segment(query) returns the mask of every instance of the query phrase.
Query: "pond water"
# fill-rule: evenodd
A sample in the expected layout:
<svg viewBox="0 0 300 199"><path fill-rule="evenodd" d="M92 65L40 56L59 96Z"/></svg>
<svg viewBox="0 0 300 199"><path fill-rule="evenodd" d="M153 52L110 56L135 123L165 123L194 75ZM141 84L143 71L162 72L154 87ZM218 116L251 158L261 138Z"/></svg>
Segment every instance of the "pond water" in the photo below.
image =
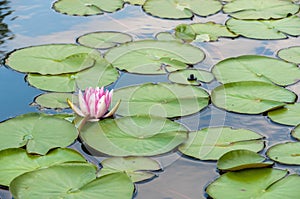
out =
<svg viewBox="0 0 300 199"><path fill-rule="evenodd" d="M192 20L168 20L151 17L143 12L139 6L126 5L124 9L116 12L102 15L86 17L74 17L60 14L51 9L53 1L49 0L31 0L29 1L1 1L1 20L0 51L2 59L9 52L15 49L42 44L59 43L75 43L76 38L86 33L101 31L120 31L131 35L136 40L147 38L154 38L157 33L164 31L172 31L176 25L183 23L189 23L213 21L223 24L227 18L226 14L221 13L205 18L195 16ZM216 166L216 162L210 161L201 161L183 156L178 151L155 157L161 164L165 170L157 173L157 178L138 184L135 199L192 199L207 198L205 187L219 176ZM196 130L211 126L229 126L248 129L264 135L267 139L265 150L276 143L293 140L289 133L293 127L273 123L264 115L248 115L229 113L217 108L210 104L207 108L196 114L176 120L185 125L191 130ZM266 55L276 57L277 50L291 46L300 45L300 39L293 37L285 40L267 41L239 38L234 39L222 38L217 42L203 43L193 43L204 51L206 55L205 60L194 67L210 70L212 66L224 58L248 54ZM35 97L43 92L28 85L24 80L24 75L3 66L0 69L0 91L1 95L0 102L0 122L24 113L46 111L30 105ZM148 82L168 82L166 75L148 76L122 73L118 81L109 87L116 88ZM209 92L219 84L215 81L201 85ZM287 166L277 164L273 167L288 168L293 173L300 173L299 167ZM0 199L8 199L12 197L4 187L0 192ZM85 154L88 160L98 164L102 157L93 157ZM287 87L299 95L300 91L300 84ZM84 153L79 143L75 143L72 147Z"/></svg>

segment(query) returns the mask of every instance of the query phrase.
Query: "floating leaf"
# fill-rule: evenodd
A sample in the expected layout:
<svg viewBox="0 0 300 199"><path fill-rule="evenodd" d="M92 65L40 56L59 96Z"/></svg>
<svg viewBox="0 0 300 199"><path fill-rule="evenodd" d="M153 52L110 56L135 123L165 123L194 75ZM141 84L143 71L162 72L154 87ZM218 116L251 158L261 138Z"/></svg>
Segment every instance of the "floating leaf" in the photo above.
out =
<svg viewBox="0 0 300 199"><path fill-rule="evenodd" d="M80 163L75 163L73 164L67 164L54 166L44 169L38 170L24 174L14 179L10 185L10 190L15 198L30 199L53 198L70 198L75 199L90 198L94 198L109 199L115 198L130 199L132 198L134 187L129 177L123 173L118 173L107 175L96 179L96 169L93 165Z"/></svg>
<svg viewBox="0 0 300 199"><path fill-rule="evenodd" d="M239 34L245 37L256 39L282 39L287 38L286 34L293 36L297 36L300 35L300 18L296 16L293 16L282 19L276 20L240 20L232 18L230 19L226 22L226 26L233 32L237 34Z"/></svg>
<svg viewBox="0 0 300 199"><path fill-rule="evenodd" d="M226 83L244 81L260 81L274 83L278 85L285 86L295 83L300 79L300 70L297 65L289 63L284 61L269 57L256 55L243 55L245 56L234 57L223 60L216 64L212 70L213 73L219 82Z"/></svg>
<svg viewBox="0 0 300 199"><path fill-rule="evenodd" d="M298 140L300 140L300 126L299 125L297 126L293 129L291 133L292 137L293 137Z"/></svg>
<svg viewBox="0 0 300 199"><path fill-rule="evenodd" d="M165 70L162 66L166 66L167 69L171 68L172 70L186 68L188 64L196 64L204 59L204 53L200 49L188 44L184 44L176 41L168 41L146 40L141 40L143 41L130 42L111 49L106 53L105 58L115 67L128 72L142 74L166 74Z"/></svg>
<svg viewBox="0 0 300 199"><path fill-rule="evenodd" d="M271 159L277 162L284 164L300 165L300 142L286 142L288 143L277 144L271 147L267 152L267 156Z"/></svg>
<svg viewBox="0 0 300 199"><path fill-rule="evenodd" d="M264 142L262 139L263 137L255 132L244 129L234 129L227 127L216 127L212 128L206 128L196 132L191 132L189 135L188 141L179 147L179 149L183 154L202 160L218 160L221 156L230 151L239 149L243 149L250 150L256 152L261 151L264 147Z"/></svg>
<svg viewBox="0 0 300 199"><path fill-rule="evenodd" d="M209 97L208 93L202 89L192 86L173 84L163 83L155 84L149 83L136 86L132 86L119 89L114 92L113 104L120 100L122 101L116 113L125 116L132 115L139 115L148 114L171 118L174 117L189 115L198 112L204 108L208 105Z"/></svg>
<svg viewBox="0 0 300 199"><path fill-rule="evenodd" d="M48 74L55 75L53 74L58 74L76 72L92 67L95 63L95 59L101 56L93 49L85 47L72 44L49 44L47 45L34 46L16 50L11 53L6 60L6 65L20 72L31 73L37 73L45 75Z"/></svg>
<svg viewBox="0 0 300 199"><path fill-rule="evenodd" d="M288 90L278 86L269 83L261 82L247 81L245 82L228 83L217 87L212 91L211 98L214 105L225 110L240 113L254 114L258 114L277 108L284 106L287 103L293 103L296 99L296 95L292 92Z"/></svg>
<svg viewBox="0 0 300 199"><path fill-rule="evenodd" d="M49 115L36 113L31 113L23 115L5 121L5 122L0 123L0 135L1 139L0 144L0 150L11 148L16 148L20 147L25 146L28 153L35 153L43 155L47 153L50 149L58 147L65 147L71 144L77 138L78 134L76 129L73 124L63 119Z"/></svg>
<svg viewBox="0 0 300 199"><path fill-rule="evenodd" d="M155 38L158 40L167 41L176 41L181 42L181 40L174 37L175 36L168 32L158 32L160 33L156 34Z"/></svg>
<svg viewBox="0 0 300 199"><path fill-rule="evenodd" d="M288 104L281 108L268 112L268 117L274 122L287 125L295 126L299 124L300 124L300 103L296 103L294 104Z"/></svg>
<svg viewBox="0 0 300 199"><path fill-rule="evenodd" d="M102 1L94 0L57 0L53 5L53 9L63 14L79 16L85 16L102 14L105 12L113 12L118 10L122 8L124 3L122 0L100 0Z"/></svg>
<svg viewBox="0 0 300 199"><path fill-rule="evenodd" d="M122 172L126 172L126 174L130 177L133 182L137 182L149 179L155 177L155 174L150 171L160 170L161 168L158 162L149 158L141 157L112 157L114 158L109 158L102 161L101 164L103 168L99 171L98 176L102 176L107 175L113 173Z"/></svg>
<svg viewBox="0 0 300 199"><path fill-rule="evenodd" d="M187 130L179 124L164 118L150 116L134 116L132 117L124 117L116 119L107 119L96 122L89 122L81 129L81 137L85 144L86 144L94 149L106 154L114 156L150 156L165 153L170 151L187 139Z"/></svg>
<svg viewBox="0 0 300 199"><path fill-rule="evenodd" d="M78 96L75 95L71 93L45 93L38 96L34 99L34 102L43 108L60 109L69 108L69 105L68 105L66 100L69 99L73 102L78 103Z"/></svg>
<svg viewBox="0 0 300 199"><path fill-rule="evenodd" d="M254 169L246 170L235 172L230 172L226 173L219 178L208 186L206 191L209 195L211 197L215 199L229 199L236 198L234 199L257 198L270 199L293 198L298 198L300 194L300 177L296 174L285 177L287 170L282 170L267 168L262 169Z"/></svg>
<svg viewBox="0 0 300 199"><path fill-rule="evenodd" d="M166 1L156 0L147 0L143 6L144 11L151 15L156 16L162 18L177 19L181 19L192 18L194 14L201 16L206 16L211 15L216 13L222 8L222 4L219 1L215 0L170 0Z"/></svg>
<svg viewBox="0 0 300 199"><path fill-rule="evenodd" d="M79 37L77 40L80 44L85 46L93 48L97 48L104 49L114 47L120 44L132 41L132 37L129 35L124 33L118 32L106 32L102 31L104 32L97 32L89 33Z"/></svg>
<svg viewBox="0 0 300 199"><path fill-rule="evenodd" d="M246 169L251 168L258 168L271 166L274 162L264 162L265 158L254 152L249 150L234 150L226 153L222 156L220 158L217 163L218 170L219 169L225 171L234 171Z"/></svg>
<svg viewBox="0 0 300 199"><path fill-rule="evenodd" d="M133 5L142 5L147 1L145 0L124 0L124 2L129 3Z"/></svg>
<svg viewBox="0 0 300 199"><path fill-rule="evenodd" d="M106 86L116 81L119 76L118 71L109 64L105 59L99 58L96 62L94 66L88 69L81 71L77 73L73 73L60 75L49 75L45 76L36 74L31 74L27 75L26 79L29 83L31 85L37 88L44 90L58 92L73 92L79 89L84 89L88 87L99 87Z"/></svg>
<svg viewBox="0 0 300 199"><path fill-rule="evenodd" d="M299 5L297 5L290 1L274 0L235 0L236 1L231 1L231 2L224 5L223 10L226 13L235 18L242 19L273 19L284 18L299 11Z"/></svg>
<svg viewBox="0 0 300 199"><path fill-rule="evenodd" d="M44 168L63 163L68 162L86 162L83 156L76 151L71 149L63 149L59 148L51 151L45 156L33 155L28 154L24 149L18 148L8 149L0 151L0 184L8 187L10 183L13 179L22 174L39 169Z"/></svg>
<svg viewBox="0 0 300 199"><path fill-rule="evenodd" d="M200 82L207 82L205 83L211 82L214 78L214 77L210 72L202 70L192 69L189 69L185 70L180 70L169 73L168 79L172 82L189 85L200 85Z"/></svg>
<svg viewBox="0 0 300 199"><path fill-rule="evenodd" d="M292 62L298 64L300 64L300 46L294 46L292 47L280 50L278 53L278 56L282 59L287 60L285 61Z"/></svg>
<svg viewBox="0 0 300 199"><path fill-rule="evenodd" d="M209 22L205 23L186 24L182 24L178 25L175 29L175 33L176 37L184 40L189 42L193 41L197 41L201 42L206 41L214 41L218 40L219 37L238 37L227 29L227 27L221 24L217 24L213 22ZM208 38L206 39L202 39L206 37Z"/></svg>

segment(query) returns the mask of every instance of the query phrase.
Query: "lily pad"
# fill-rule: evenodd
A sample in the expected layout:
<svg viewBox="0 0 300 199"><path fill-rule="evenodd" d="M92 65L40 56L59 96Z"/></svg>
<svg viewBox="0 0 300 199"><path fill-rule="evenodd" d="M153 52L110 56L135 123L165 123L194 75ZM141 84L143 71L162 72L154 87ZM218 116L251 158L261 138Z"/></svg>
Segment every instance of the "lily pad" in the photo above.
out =
<svg viewBox="0 0 300 199"><path fill-rule="evenodd" d="M119 44L120 44L132 41L132 37L129 35L124 33L118 32L106 32L102 31L104 32L97 32L89 33L79 37L76 41L82 45L93 48L105 49L117 46Z"/></svg>
<svg viewBox="0 0 300 199"><path fill-rule="evenodd" d="M204 59L204 53L200 49L188 44L184 44L180 42L174 41L143 40L142 41L130 42L111 49L106 53L105 58L115 67L119 69L124 70L131 73L146 74L165 74L166 72L163 66L165 66L167 70L181 69L185 68L190 64L196 64Z"/></svg>
<svg viewBox="0 0 300 199"><path fill-rule="evenodd" d="M218 169L225 171L234 171L246 169L251 168L256 168L267 167L273 165L273 162L264 162L265 158L254 152L249 150L234 150L226 153L222 156L220 158L217 163L217 164Z"/></svg>
<svg viewBox="0 0 300 199"><path fill-rule="evenodd" d="M283 107L287 103L294 103L297 97L293 92L278 86L268 83L262 82L246 81L244 82L228 83L217 87L212 91L211 98L214 105L225 110L240 113L254 114L258 114L277 108Z"/></svg>
<svg viewBox="0 0 300 199"><path fill-rule="evenodd" d="M132 86L119 89L114 91L113 103L115 103L119 100L122 100L116 114L127 116L132 115L139 115L148 114L170 118L175 117L189 115L198 112L207 106L209 101L209 97L208 93L204 90L193 86L174 84L162 83L155 84L148 83L136 86Z"/></svg>
<svg viewBox="0 0 300 199"><path fill-rule="evenodd" d="M78 104L78 96L75 95L71 93L45 93L38 96L34 99L34 103L39 105L42 109L43 108L60 109L69 108L69 105L68 105L66 100L69 99L76 104L77 102Z"/></svg>
<svg viewBox="0 0 300 199"><path fill-rule="evenodd" d="M275 161L283 164L300 165L300 142L287 142L285 143L277 144L268 149L267 154L267 156L271 159Z"/></svg>
<svg viewBox="0 0 300 199"><path fill-rule="evenodd" d="M133 5L142 5L147 1L145 0L124 0L124 2L129 3Z"/></svg>
<svg viewBox="0 0 300 199"><path fill-rule="evenodd" d="M232 18L228 20L227 19L226 25L230 31L248 38L257 39L282 39L287 38L287 35L295 36L299 36L300 34L300 18L296 16L293 16L282 19L274 20L241 20Z"/></svg>
<svg viewBox="0 0 300 199"><path fill-rule="evenodd" d="M300 140L300 126L299 125L297 126L293 129L291 133L292 137L293 137L298 140Z"/></svg>
<svg viewBox="0 0 300 199"><path fill-rule="evenodd" d="M219 37L229 37L234 38L232 37L237 37L237 35L229 31L226 26L221 24L217 24L213 22L209 22L205 23L186 24L182 24L178 25L175 29L175 35L176 37L189 42L194 41L204 42L205 41L209 42L210 41L214 41L218 40Z"/></svg>
<svg viewBox="0 0 300 199"><path fill-rule="evenodd" d="M168 41L174 41L183 42L179 39L175 38L176 37L172 34L168 32L159 32L159 33L155 35L155 37L157 40Z"/></svg>
<svg viewBox="0 0 300 199"><path fill-rule="evenodd" d="M242 19L275 19L284 18L290 15L297 13L299 10L299 5L295 4L291 1L273 0L236 0L231 2L224 5L223 10L226 13L235 18Z"/></svg>
<svg viewBox="0 0 300 199"><path fill-rule="evenodd" d="M269 57L256 55L243 55L245 56L234 57L223 60L216 64L212 70L213 73L219 82L226 83L244 81L258 81L274 83L278 85L285 86L295 83L300 80L300 70L297 65L290 63L277 59Z"/></svg>
<svg viewBox="0 0 300 199"><path fill-rule="evenodd" d="M187 139L187 130L179 124L170 120L163 118L150 116L134 116L132 117L124 117L116 119L109 119L101 120L98 122L90 122L85 124L81 131L80 135L85 144L102 153L114 156L151 156L169 152Z"/></svg>
<svg viewBox="0 0 300 199"><path fill-rule="evenodd" d="M110 158L103 160L101 163L102 167L103 168L99 171L98 176L102 176L107 175L113 173L121 172L125 172L131 179L134 182L139 182L145 180L150 179L156 176L153 172L150 171L160 170L161 168L158 162L149 158L141 157L112 157L114 158Z"/></svg>
<svg viewBox="0 0 300 199"><path fill-rule="evenodd" d="M281 108L268 112L268 117L274 122L281 124L295 126L299 124L300 124L300 103L296 103L294 104L288 104Z"/></svg>
<svg viewBox="0 0 300 199"><path fill-rule="evenodd" d="M243 149L250 150L256 152L261 151L264 147L264 141L261 139L264 137L252 131L244 129L233 129L229 127L214 127L212 128L206 128L196 132L190 132L188 140L184 144L179 147L179 151L186 155L202 160L218 160L221 156L230 151L234 150Z"/></svg>
<svg viewBox="0 0 300 199"><path fill-rule="evenodd" d="M169 73L168 79L172 82L181 84L192 85L198 85L202 84L199 82L203 82L207 83L210 82L214 79L214 77L210 72L202 70L192 69L189 69L185 70L180 70Z"/></svg>
<svg viewBox="0 0 300 199"><path fill-rule="evenodd" d="M96 198L107 199L118 198L131 199L133 194L134 186L128 176L123 173L118 173L107 175L96 179L96 169L93 165L80 163L58 165L43 169L37 170L32 172L26 173L14 179L10 185L10 190L14 198L31 199L38 199L47 197L48 198L70 198L74 199L91 198Z"/></svg>
<svg viewBox="0 0 300 199"><path fill-rule="evenodd" d="M57 0L53 5L53 9L63 14L78 16L86 16L103 14L105 12L113 12L118 10L122 8L124 3L122 0L100 0L102 1L94 0Z"/></svg>
<svg viewBox="0 0 300 199"><path fill-rule="evenodd" d="M290 62L298 64L300 64L300 46L294 46L292 47L280 50L278 53L278 56L282 59L287 61Z"/></svg>
<svg viewBox="0 0 300 199"><path fill-rule="evenodd" d="M31 113L23 115L5 121L5 122L0 123L0 150L11 148L16 148L26 146L27 153L35 153L39 154L44 155L51 149L59 147L65 147L71 144L77 138L78 134L76 128L69 122L63 119L49 115L36 113Z"/></svg>
<svg viewBox="0 0 300 199"><path fill-rule="evenodd" d="M77 72L92 67L95 63L95 58L100 57L100 54L93 49L85 47L72 44L48 44L46 45L34 46L16 50L11 53L6 60L6 65L17 71L27 73L38 73L43 75L50 74L52 75L66 73Z"/></svg>
<svg viewBox="0 0 300 199"><path fill-rule="evenodd" d="M170 0L166 1L156 0L147 0L143 6L144 11L149 14L155 16L162 18L175 19L183 19L192 18L194 14L201 16L208 16L217 13L222 8L222 4L219 1L215 0Z"/></svg>
<svg viewBox="0 0 300 199"><path fill-rule="evenodd" d="M25 173L39 169L44 168L63 163L68 162L86 162L83 156L76 151L71 149L63 149L59 148L51 151L45 156L33 155L28 154L25 149L17 148L12 149L8 149L0 151L0 184L5 186L9 186L10 182L15 178Z"/></svg>
<svg viewBox="0 0 300 199"><path fill-rule="evenodd" d="M88 87L99 87L106 86L116 81L119 76L118 71L109 64L105 59L99 58L96 62L94 66L88 69L81 71L77 73L73 73L60 75L48 75L28 74L26 79L30 85L43 90L57 92L73 92L79 89L84 89Z"/></svg>
<svg viewBox="0 0 300 199"><path fill-rule="evenodd" d="M300 194L300 177L296 174L285 177L288 172L285 170L281 170L269 168L263 168L261 169L254 169L246 170L235 172L230 172L226 173L219 178L208 186L206 190L210 197L217 199L233 199L231 198L240 199L250 198L265 199L271 199L294 198L298 198Z"/></svg>

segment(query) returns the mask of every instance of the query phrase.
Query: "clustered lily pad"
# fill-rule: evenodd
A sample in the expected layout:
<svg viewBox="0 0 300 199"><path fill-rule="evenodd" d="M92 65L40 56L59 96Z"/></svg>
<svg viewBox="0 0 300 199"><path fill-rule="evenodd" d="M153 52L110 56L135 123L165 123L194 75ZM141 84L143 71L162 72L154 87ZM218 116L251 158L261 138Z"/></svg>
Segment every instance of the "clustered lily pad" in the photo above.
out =
<svg viewBox="0 0 300 199"><path fill-rule="evenodd" d="M285 143L277 144L273 146L268 149L267 154L269 158L275 161L283 164L300 165L300 152L299 154L300 146L300 142L287 142Z"/></svg>
<svg viewBox="0 0 300 199"><path fill-rule="evenodd" d="M278 53L278 56L282 59L287 61L290 62L298 64L300 64L300 46L294 46L292 47L280 50Z"/></svg>
<svg viewBox="0 0 300 199"><path fill-rule="evenodd" d="M287 104L284 106L282 108L271 111L268 112L268 117L274 122L281 124L295 126L299 124L300 124L300 103L295 103L293 104Z"/></svg>
<svg viewBox="0 0 300 199"><path fill-rule="evenodd" d="M207 83L212 81L214 78L214 76L210 72L202 70L192 69L187 69L183 70L179 70L169 73L168 78L170 81L175 83L189 85L200 85L202 81L203 82Z"/></svg>
<svg viewBox="0 0 300 199"><path fill-rule="evenodd" d="M75 95L71 93L56 93L50 92L52 93L45 93L38 96L34 99L34 103L38 105L42 108L61 109L69 108L69 106L66 99L70 99L72 101L76 104L78 103L78 96Z"/></svg>

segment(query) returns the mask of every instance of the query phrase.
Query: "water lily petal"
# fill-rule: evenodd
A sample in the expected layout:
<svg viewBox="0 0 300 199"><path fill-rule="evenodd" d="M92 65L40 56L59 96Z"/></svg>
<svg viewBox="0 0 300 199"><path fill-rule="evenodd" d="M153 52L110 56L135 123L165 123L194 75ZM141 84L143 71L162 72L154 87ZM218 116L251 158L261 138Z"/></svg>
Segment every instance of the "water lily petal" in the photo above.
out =
<svg viewBox="0 0 300 199"><path fill-rule="evenodd" d="M96 118L96 108L97 110L96 103L97 99L96 98L96 94L94 93L93 92L90 96L88 103L87 101L89 109L89 114L91 118Z"/></svg>
<svg viewBox="0 0 300 199"><path fill-rule="evenodd" d="M88 107L83 95L81 91L79 90L78 96L79 100L79 106L82 113L86 116L90 115L89 114L89 107Z"/></svg>
<svg viewBox="0 0 300 199"><path fill-rule="evenodd" d="M77 114L82 117L86 117L85 116L81 110L76 106L68 99L67 98L67 102L71 109Z"/></svg>
<svg viewBox="0 0 300 199"><path fill-rule="evenodd" d="M94 118L99 118L103 116L107 111L106 103L105 102L105 97L107 96L104 96L106 95L102 96L97 105L97 110L96 117Z"/></svg>

